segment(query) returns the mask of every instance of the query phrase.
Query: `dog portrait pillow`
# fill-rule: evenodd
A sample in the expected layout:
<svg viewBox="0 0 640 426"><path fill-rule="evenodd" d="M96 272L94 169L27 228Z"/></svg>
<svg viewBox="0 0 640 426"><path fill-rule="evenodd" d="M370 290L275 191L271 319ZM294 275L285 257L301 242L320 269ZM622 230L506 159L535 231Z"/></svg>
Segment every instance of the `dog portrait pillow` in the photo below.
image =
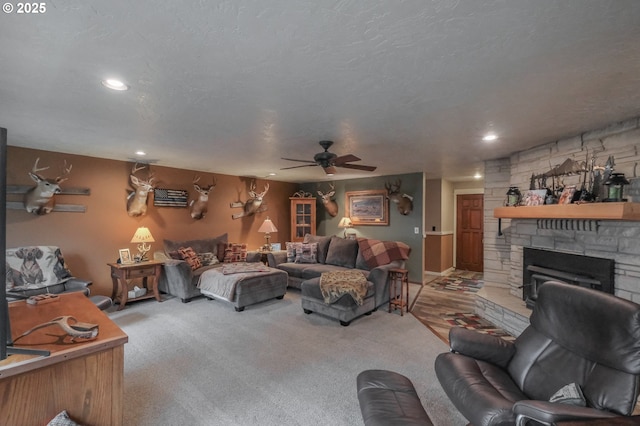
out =
<svg viewBox="0 0 640 426"><path fill-rule="evenodd" d="M11 291L41 288L65 282L72 277L71 273L65 264L64 258L59 248L54 246L31 246L27 247L14 248L6 250L6 290Z"/></svg>

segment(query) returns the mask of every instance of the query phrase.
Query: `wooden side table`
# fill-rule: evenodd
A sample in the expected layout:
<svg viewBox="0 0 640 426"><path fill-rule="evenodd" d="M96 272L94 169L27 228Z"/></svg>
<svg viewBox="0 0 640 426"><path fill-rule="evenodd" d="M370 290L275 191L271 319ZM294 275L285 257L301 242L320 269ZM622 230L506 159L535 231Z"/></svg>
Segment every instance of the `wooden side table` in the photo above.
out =
<svg viewBox="0 0 640 426"><path fill-rule="evenodd" d="M404 269L394 268L389 270L389 277L390 281L389 286L389 292L390 296L389 305L389 311L390 313L395 309L399 308L400 310L401 316L403 316L403 309L406 307L407 314L409 311L409 295L408 274L408 270ZM406 294L406 298L402 296ZM398 290L398 285L399 287L399 293Z"/></svg>
<svg viewBox="0 0 640 426"><path fill-rule="evenodd" d="M163 261L152 260L151 261L127 264L115 263L108 263L111 269L111 274L113 286L111 299L115 302L119 292L120 293L118 310L122 310L129 300L141 300L155 297L158 302L162 301L158 288L158 284L162 271ZM131 299L128 298L128 294L127 279L142 278L143 287L148 290L145 295Z"/></svg>

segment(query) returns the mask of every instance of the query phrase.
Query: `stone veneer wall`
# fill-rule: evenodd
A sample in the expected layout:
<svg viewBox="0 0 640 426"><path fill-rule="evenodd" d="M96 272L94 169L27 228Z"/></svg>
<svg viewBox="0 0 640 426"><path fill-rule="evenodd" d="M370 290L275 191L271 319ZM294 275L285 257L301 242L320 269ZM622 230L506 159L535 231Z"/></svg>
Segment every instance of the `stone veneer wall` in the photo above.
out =
<svg viewBox="0 0 640 426"><path fill-rule="evenodd" d="M615 160L615 171L624 173L631 182L625 189L625 197L634 202L640 202L640 179L636 178L640 161L640 117L610 125L610 126L513 154L510 158L485 162L485 286L508 287L512 297L521 298L522 264L523 247L531 247L606 258L615 259L615 294L620 297L640 303L640 221L613 221L603 220L588 224L595 229L586 231L575 221L563 221L562 229L554 229L548 222L528 219L502 220L503 236L498 236L497 229L498 219L493 217L493 208L503 204L509 185L516 185L523 191L529 188L531 175L545 172L568 159L584 161L587 155L598 151L596 165L603 165L611 154ZM579 184L579 175L564 178L565 184Z"/></svg>

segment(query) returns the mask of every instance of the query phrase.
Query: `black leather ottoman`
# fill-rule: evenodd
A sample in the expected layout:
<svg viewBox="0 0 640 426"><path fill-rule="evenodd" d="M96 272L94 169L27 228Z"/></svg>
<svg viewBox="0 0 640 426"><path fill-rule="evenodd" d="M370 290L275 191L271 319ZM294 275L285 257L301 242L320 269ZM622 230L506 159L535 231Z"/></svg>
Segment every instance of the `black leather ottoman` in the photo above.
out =
<svg viewBox="0 0 640 426"><path fill-rule="evenodd" d="M367 282L367 292L363 300L363 304L359 306L350 295L345 294L334 303L330 304L325 303L320 287L320 277L316 277L302 282L301 287L301 304L305 314L309 314L313 312L322 314L331 318L339 320L342 326L348 326L352 320L362 315L370 315L375 309L375 291L373 282Z"/></svg>
<svg viewBox="0 0 640 426"><path fill-rule="evenodd" d="M388 425L401 426L417 426L434 425L423 407L412 383L408 378L398 373L386 370L365 370L358 375L357 380L358 399L365 426L384 426Z"/></svg>

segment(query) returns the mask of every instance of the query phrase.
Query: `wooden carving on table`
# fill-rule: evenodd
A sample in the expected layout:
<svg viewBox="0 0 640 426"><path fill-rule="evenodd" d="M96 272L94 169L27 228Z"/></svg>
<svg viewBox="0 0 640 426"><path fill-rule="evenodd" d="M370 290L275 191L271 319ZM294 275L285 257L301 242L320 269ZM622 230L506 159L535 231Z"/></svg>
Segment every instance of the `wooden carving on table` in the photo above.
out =
<svg viewBox="0 0 640 426"><path fill-rule="evenodd" d="M208 206L209 194L215 187L217 183L216 177L214 177L211 184L207 186L203 186L197 185L201 177L194 177L193 184L194 188L199 195L197 200L192 200L190 203L190 213L192 218L198 220L204 218L208 210Z"/></svg>
<svg viewBox="0 0 640 426"><path fill-rule="evenodd" d="M397 205L397 208L400 214L407 215L411 213L413 209L413 197L406 194L400 194L401 180L399 179L393 184L389 183L385 183L385 187L388 193L387 198Z"/></svg>
<svg viewBox="0 0 640 426"><path fill-rule="evenodd" d="M335 186L332 182L330 185L330 191L324 192L318 190L317 192L320 196L325 209L331 217L335 217L338 213L339 208L335 200L332 200L332 198L335 194Z"/></svg>
<svg viewBox="0 0 640 426"><path fill-rule="evenodd" d="M254 215L256 213L266 211L267 207L263 205L263 199L269 189L269 185L267 182L264 187L264 191L260 193L255 192L255 181L252 181L249 192L250 198L244 203L240 202L234 203L230 203L232 208L243 207L243 212L231 215L233 219L237 219L243 217Z"/></svg>
<svg viewBox="0 0 640 426"><path fill-rule="evenodd" d="M130 178L131 186L135 189L127 196L127 211L129 216L135 217L145 215L147 210L147 200L149 192L154 189L153 184L154 177L149 165L144 165L138 168L138 163L135 163L130 174ZM135 174L147 167L147 175L146 179L135 176Z"/></svg>
<svg viewBox="0 0 640 426"><path fill-rule="evenodd" d="M37 184L26 192L24 198L24 205L28 213L39 215L47 214L54 210L55 202L55 195L61 193L60 183L68 179L67 175L71 172L72 164L67 167L66 160L62 169L62 174L53 179L48 179L39 174L40 171L47 170L50 166L38 168L39 156L35 162L29 175Z"/></svg>

